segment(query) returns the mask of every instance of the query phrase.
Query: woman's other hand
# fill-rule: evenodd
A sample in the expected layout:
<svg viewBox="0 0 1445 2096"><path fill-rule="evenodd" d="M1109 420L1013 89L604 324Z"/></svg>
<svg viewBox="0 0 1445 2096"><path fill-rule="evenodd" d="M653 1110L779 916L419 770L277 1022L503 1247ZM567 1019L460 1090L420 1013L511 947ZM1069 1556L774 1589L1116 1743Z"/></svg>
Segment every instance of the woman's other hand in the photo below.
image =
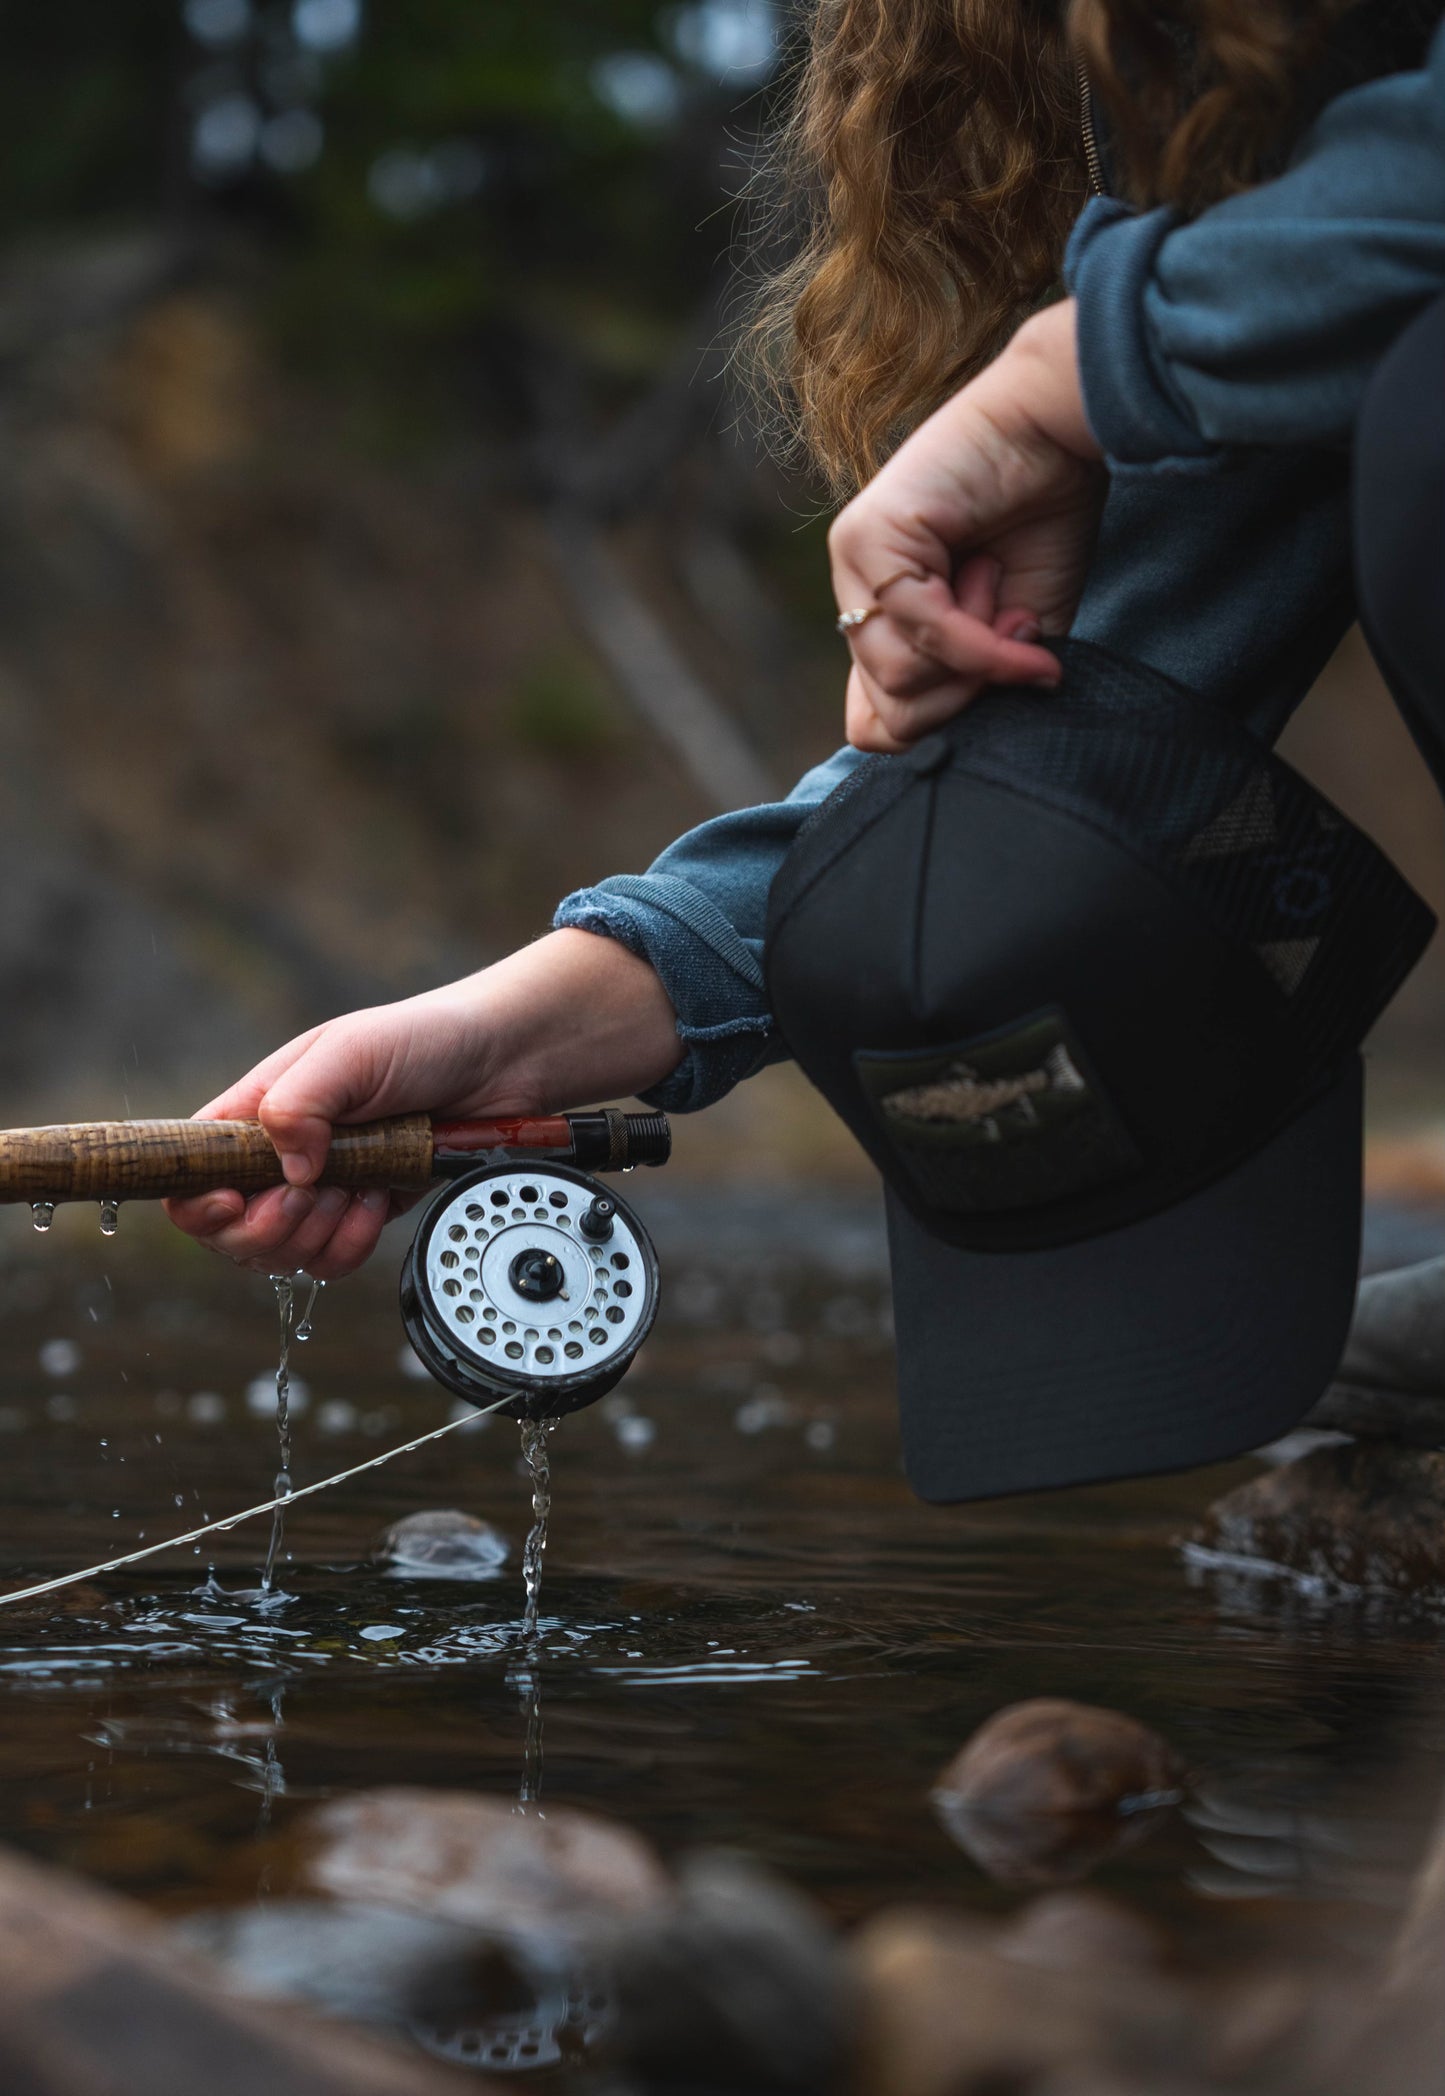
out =
<svg viewBox="0 0 1445 2096"><path fill-rule="evenodd" d="M1028 320L997 360L925 422L836 519L829 536L834 589L840 612L880 604L881 612L848 634L854 661L847 701L847 739L862 750L897 752L953 716L990 683L1056 684L1058 659L1036 643L1042 635L1063 635L1072 622L1094 544L1108 478L1085 416L1077 370L1074 302L1065 300Z"/></svg>
<svg viewBox="0 0 1445 2096"><path fill-rule="evenodd" d="M565 929L460 982L400 1002L330 1020L286 1044L199 1112L198 1119L259 1119L279 1152L287 1182L251 1198L223 1189L164 1204L179 1228L239 1263L266 1272L304 1270L321 1279L337 1279L365 1263L389 1217L411 1205L411 1198L378 1189L357 1193L319 1185L333 1126L425 1109L446 1118L496 1117L554 1111L648 1088L673 1070L683 1053L671 1005L653 968L614 940Z"/></svg>

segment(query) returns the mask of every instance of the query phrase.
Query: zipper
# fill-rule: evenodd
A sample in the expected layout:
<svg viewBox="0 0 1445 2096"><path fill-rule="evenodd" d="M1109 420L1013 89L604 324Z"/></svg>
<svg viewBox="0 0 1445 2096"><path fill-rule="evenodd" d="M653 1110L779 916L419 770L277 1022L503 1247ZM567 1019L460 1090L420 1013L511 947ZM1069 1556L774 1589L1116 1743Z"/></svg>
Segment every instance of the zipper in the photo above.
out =
<svg viewBox="0 0 1445 2096"><path fill-rule="evenodd" d="M1082 59L1076 61L1076 70L1080 109L1080 119L1086 165L1091 188L1094 195L1101 198L1109 195L1095 129L1093 97L1087 69Z"/></svg>

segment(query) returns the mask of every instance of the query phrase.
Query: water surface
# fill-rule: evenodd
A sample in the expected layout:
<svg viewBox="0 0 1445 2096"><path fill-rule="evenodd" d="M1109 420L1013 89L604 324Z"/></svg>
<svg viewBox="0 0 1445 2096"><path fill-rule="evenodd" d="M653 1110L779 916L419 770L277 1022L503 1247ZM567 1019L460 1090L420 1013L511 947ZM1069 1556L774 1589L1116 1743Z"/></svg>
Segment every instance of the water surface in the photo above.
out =
<svg viewBox="0 0 1445 2096"><path fill-rule="evenodd" d="M1422 1610L1328 1605L1280 1582L1207 1574L1183 1561L1175 1543L1212 1496L1254 1467L971 1509L924 1508L899 1475L881 1246L870 1212L841 1205L720 1213L674 1195L654 1202L667 1278L665 1319L615 1399L566 1421L552 1440L552 1522L535 1644L526 1635L522 1553L532 1499L512 1422L488 1421L290 1512L273 1597L257 1595L265 1523L217 1539L212 1562L188 1554L0 1616L0 1837L179 1913L264 1896L267 1838L315 1800L382 1783L456 1787L516 1797L542 1719L541 1798L615 1814L673 1855L705 1843L742 1845L850 1921L900 1898L1001 1911L1020 1896L990 1883L948 1837L927 1797L941 1766L988 1714L1020 1696L1061 1695L1118 1706L1162 1728L1198 1779L1189 1808L1096 1879L1166 1920L1201 1956L1243 1958L1259 1935L1303 1926L1358 1950L1380 1941L1429 1816L1444 1733L1440 1620ZM269 1288L125 1214L114 1241L66 1210L40 1243L21 1214L0 1246L0 1512L5 1586L85 1563L265 1497L275 1468L274 1307ZM297 1486L444 1420L451 1402L407 1362L392 1295L394 1262L325 1294L311 1343L293 1358L293 1476ZM401 1513L457 1505L503 1530L512 1553L495 1577L471 1583L399 1578L368 1561L372 1537Z"/></svg>

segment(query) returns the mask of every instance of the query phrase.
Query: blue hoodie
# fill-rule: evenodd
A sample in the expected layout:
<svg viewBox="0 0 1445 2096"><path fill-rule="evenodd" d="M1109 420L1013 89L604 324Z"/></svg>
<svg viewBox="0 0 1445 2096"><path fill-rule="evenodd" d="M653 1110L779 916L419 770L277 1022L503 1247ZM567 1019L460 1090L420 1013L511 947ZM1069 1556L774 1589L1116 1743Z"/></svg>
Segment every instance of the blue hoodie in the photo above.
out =
<svg viewBox="0 0 1445 2096"><path fill-rule="evenodd" d="M1304 135L1285 173L1186 222L1167 208L1137 214L1107 198L1088 204L1065 255L1065 282L1078 303L1079 356L1086 410L1112 471L1098 547L1072 632L1157 668L1239 714L1260 736L1273 741L1354 618L1348 510L1350 436L1365 385L1379 357L1407 321L1445 289L1445 29L1422 67L1340 93ZM672 1112L703 1108L764 1064L785 1056L768 1008L760 963L769 886L802 821L861 758L846 748L809 772L783 801L722 816L677 839L643 875L618 875L566 897L553 922L614 936L653 965L670 995L687 1054L648 1100Z"/></svg>

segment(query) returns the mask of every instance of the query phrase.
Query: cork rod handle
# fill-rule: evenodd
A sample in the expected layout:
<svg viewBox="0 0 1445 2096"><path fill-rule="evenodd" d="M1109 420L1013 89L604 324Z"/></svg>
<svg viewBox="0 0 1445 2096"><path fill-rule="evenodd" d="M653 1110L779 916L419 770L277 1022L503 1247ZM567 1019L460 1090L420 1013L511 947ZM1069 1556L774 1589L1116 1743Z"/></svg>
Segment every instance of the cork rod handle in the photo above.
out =
<svg viewBox="0 0 1445 2096"><path fill-rule="evenodd" d="M258 1121L166 1120L84 1123L0 1132L0 1203L148 1199L196 1193L224 1186L250 1193L281 1182L284 1176L276 1150ZM336 1129L321 1177L323 1184L417 1191L429 1186L433 1173L432 1121L425 1113Z"/></svg>

